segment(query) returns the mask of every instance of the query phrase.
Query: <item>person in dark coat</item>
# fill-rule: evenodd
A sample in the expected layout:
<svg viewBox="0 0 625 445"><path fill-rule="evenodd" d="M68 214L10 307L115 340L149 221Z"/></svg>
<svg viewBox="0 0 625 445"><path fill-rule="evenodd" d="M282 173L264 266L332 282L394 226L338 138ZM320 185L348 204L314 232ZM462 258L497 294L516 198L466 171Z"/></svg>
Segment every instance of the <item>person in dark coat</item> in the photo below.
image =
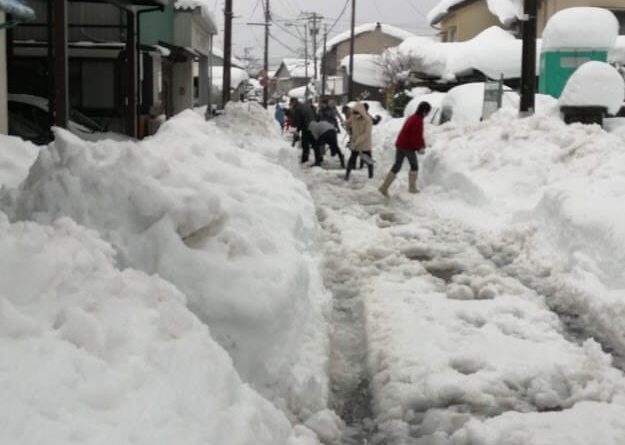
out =
<svg viewBox="0 0 625 445"><path fill-rule="evenodd" d="M331 106L327 98L323 98L320 102L318 116L321 121L325 121L330 123L336 128L337 132L341 132L340 131L339 123L337 115L336 108Z"/></svg>
<svg viewBox="0 0 625 445"><path fill-rule="evenodd" d="M345 163L344 156L339 148L337 134L337 129L329 122L321 120L310 122L309 129L310 133L313 139L313 147L315 155L315 158L320 160L319 164L315 161L315 165L319 165L322 162L321 147L326 144L330 147L330 152L332 156L338 155L340 161L341 167L345 169Z"/></svg>
<svg viewBox="0 0 625 445"><path fill-rule="evenodd" d="M416 112L406 120L398 136L395 144L396 150L395 162L385 179L379 190L383 195L388 197L388 190L402 166L404 159L408 159L411 169L409 175L409 193L418 193L417 185L418 163L416 153L422 153L425 148L424 131L424 119L429 113L431 109L431 105L427 102L421 102L418 106Z"/></svg>
<svg viewBox="0 0 625 445"><path fill-rule="evenodd" d="M291 112L292 124L296 131L301 133L302 154L301 163L305 163L308 162L310 151L310 147L312 140L308 127L313 120L315 120L315 112L313 107L308 103L301 103L295 98L291 98L290 102Z"/></svg>

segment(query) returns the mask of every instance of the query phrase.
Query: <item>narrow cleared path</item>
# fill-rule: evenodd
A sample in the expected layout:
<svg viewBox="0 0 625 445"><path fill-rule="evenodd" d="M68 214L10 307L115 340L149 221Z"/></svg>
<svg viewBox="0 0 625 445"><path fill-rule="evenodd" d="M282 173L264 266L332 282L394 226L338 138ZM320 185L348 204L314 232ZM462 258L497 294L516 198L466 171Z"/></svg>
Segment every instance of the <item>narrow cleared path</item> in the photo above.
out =
<svg viewBox="0 0 625 445"><path fill-rule="evenodd" d="M445 350L449 356L447 364L460 375L457 389L445 388L450 394L428 405L419 400L409 401L422 390L414 388L430 383L419 380L419 371L403 374L398 382L391 382L398 370L392 368L393 345L389 345L388 357L381 362L368 354L386 353L385 336L404 335L403 329L392 326L403 318L384 305L386 299L401 299L399 295L384 292L411 279L426 284L445 311L464 313L462 327L471 335L482 335L483 326L490 323L488 308L505 312L511 323L493 324L508 341L529 341L532 335L531 321L523 319L535 309L542 319L555 319L554 344L575 355L585 340L595 338L605 352L614 354L617 369L622 369L622 354L614 353L614 346L598 338L580 314L570 313L549 304L549 293L555 290L549 276L542 277L511 267L516 253L505 244L456 222L438 217L427 199L398 191L404 184L397 184L394 195L389 201L376 192L379 178L369 181L362 172L356 171L349 183L343 181L339 170L312 169L301 172L317 205L318 218L323 229L325 284L334 296L331 345L331 406L346 424L342 443L346 445L442 445L451 444L451 436L469 420L492 418L509 411L539 412L564 410L571 406L556 401L549 405L539 403L529 394L526 386L513 381L502 382L506 395L499 400L496 392L488 405L480 404L463 392L462 385L480 387L483 383L482 372L490 373L496 365L495 375L510 373L509 363L496 361L494 365L461 356L464 351ZM406 354L415 354L412 365L421 366L430 359L416 348L422 338L402 339L399 350L414 342L415 350L407 349ZM421 314L437 326L437 312ZM416 295L416 303L430 301L427 296ZM413 311L415 307L409 303L405 309ZM373 331L379 338L367 338ZM397 393L397 386L406 388ZM388 405L396 400L397 406Z"/></svg>

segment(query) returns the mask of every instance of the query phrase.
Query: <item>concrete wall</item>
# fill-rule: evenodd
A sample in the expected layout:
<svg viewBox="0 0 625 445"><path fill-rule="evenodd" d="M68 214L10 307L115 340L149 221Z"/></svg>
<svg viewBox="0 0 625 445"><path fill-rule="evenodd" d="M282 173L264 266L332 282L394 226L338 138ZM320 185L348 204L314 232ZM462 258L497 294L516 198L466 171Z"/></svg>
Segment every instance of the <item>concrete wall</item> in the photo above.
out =
<svg viewBox="0 0 625 445"><path fill-rule="evenodd" d="M7 78L6 55L6 33L4 30L0 30L0 134L7 134L8 130L7 103ZM4 11L0 11L0 23L5 23L5 15Z"/></svg>

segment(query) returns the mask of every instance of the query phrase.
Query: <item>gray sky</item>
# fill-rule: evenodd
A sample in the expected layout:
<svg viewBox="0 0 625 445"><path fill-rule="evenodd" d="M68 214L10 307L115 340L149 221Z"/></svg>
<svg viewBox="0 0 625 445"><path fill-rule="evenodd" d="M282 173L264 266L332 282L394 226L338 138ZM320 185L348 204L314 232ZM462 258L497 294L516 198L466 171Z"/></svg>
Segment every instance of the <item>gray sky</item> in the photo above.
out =
<svg viewBox="0 0 625 445"><path fill-rule="evenodd" d="M302 12L315 12L324 16L323 23L330 27L337 19L345 7L345 12L330 33L329 38L349 29L351 13L351 0L270 0L270 7L274 23L271 29L273 37L270 41L270 65L277 65L282 58L295 56L297 51L303 52L303 20L296 20ZM440 0L356 0L356 24L378 21L395 26L420 35L431 35L436 32L426 24L425 15ZM234 13L233 36L233 51L236 56L245 56L246 48L249 55L262 61L264 39L262 26L251 26L246 23L263 21L263 5L266 0L233 0ZM217 40L219 47L223 46L223 0L215 0L215 14L220 24L220 34ZM299 27L288 26L288 22L299 23ZM320 32L320 42L322 37Z"/></svg>

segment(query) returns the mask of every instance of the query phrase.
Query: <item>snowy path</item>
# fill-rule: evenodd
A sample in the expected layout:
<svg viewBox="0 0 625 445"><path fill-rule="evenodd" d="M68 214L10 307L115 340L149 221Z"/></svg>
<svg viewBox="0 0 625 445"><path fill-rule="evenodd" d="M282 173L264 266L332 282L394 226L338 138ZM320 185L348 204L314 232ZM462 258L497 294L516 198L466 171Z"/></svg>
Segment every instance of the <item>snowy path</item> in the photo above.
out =
<svg viewBox="0 0 625 445"><path fill-rule="evenodd" d="M380 177L369 183L359 171L347 185L338 170L305 170L302 175L316 202L318 216L325 231L326 283L335 296L332 367L333 407L351 428L344 443L395 444L502 444L507 425L538 425L525 433L528 438L562 434L580 434L567 423L591 410L608 420L625 414L625 408L612 402L625 396L625 379L595 341L584 341L588 333L568 318L563 322L536 290L549 287L534 275L530 289L505 269L515 251L507 244L437 216L435 197L424 194L414 197L402 190L404 183L395 184L395 196L386 202L375 190ZM591 427L585 434L596 434ZM625 427L620 421L621 434Z"/></svg>

